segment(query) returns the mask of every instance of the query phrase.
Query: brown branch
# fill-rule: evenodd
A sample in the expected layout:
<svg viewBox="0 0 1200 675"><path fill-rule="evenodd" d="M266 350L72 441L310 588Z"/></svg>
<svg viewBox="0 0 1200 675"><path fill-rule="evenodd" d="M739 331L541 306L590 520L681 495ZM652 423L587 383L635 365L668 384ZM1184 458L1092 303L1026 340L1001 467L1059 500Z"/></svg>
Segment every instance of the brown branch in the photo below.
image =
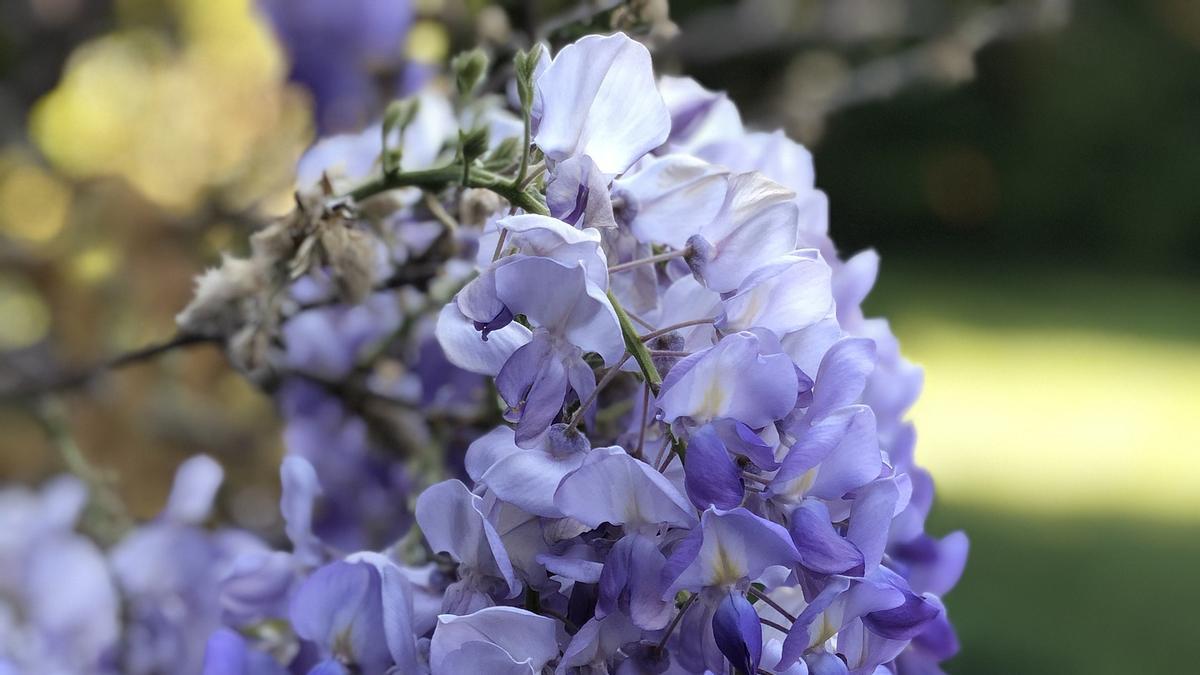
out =
<svg viewBox="0 0 1200 675"><path fill-rule="evenodd" d="M166 341L152 344L116 356L96 364L71 372L64 373L50 379L23 383L0 393L0 399L27 399L58 391L83 386L103 374L157 358L162 355L175 350L203 344L216 344L222 341L218 338L209 336L181 333Z"/></svg>

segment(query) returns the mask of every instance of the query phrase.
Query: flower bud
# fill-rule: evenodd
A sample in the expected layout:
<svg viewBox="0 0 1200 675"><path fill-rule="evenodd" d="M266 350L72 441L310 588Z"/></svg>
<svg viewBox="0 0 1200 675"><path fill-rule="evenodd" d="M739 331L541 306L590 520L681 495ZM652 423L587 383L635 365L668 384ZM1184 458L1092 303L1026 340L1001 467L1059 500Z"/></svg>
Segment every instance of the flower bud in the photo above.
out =
<svg viewBox="0 0 1200 675"><path fill-rule="evenodd" d="M471 96L482 81L488 69L489 61L487 54L480 49L475 49L461 53L451 60L451 69L455 76L456 87L460 96L464 98Z"/></svg>

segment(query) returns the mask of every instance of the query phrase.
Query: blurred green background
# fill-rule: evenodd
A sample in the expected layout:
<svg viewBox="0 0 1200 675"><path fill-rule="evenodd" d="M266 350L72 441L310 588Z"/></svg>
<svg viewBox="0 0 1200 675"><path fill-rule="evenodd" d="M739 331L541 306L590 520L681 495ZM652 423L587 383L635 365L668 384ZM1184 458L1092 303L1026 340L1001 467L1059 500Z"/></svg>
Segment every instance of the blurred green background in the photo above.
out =
<svg viewBox="0 0 1200 675"><path fill-rule="evenodd" d="M867 309L890 319L907 355L926 368L926 391L913 412L920 438L918 456L939 483L931 531L968 530L973 547L966 575L947 601L965 649L947 668L953 673L1195 673L1189 642L1200 637L1192 611L1200 599L1200 238L1200 2L1189 0L1014 2L697 0L671 3L682 37L661 47L660 64L730 93L756 125L784 127L814 148L819 185L831 196L831 232L845 253L873 245L883 256L882 275ZM286 197L291 164L313 132L304 94L283 82L285 60L246 0L0 0L0 380L80 364L169 336L194 274L244 237L254 218ZM234 484L230 515L252 526L268 526L279 433L268 403L207 350L176 355L100 381L68 397L73 426L93 463L114 469L135 513L152 515L162 503L173 466L193 452L211 452L224 463ZM436 62L479 36L503 40L494 8L480 2L431 0L416 3L419 17L403 50L416 61ZM18 400L0 407L0 479L35 481L62 468ZM505 3L515 24L566 3Z"/></svg>

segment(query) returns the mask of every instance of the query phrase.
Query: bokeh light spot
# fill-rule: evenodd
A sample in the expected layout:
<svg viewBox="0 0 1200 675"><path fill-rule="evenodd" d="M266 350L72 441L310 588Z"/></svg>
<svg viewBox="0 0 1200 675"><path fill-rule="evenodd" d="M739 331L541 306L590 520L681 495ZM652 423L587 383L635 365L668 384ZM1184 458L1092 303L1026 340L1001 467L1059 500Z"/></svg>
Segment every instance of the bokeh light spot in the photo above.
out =
<svg viewBox="0 0 1200 675"><path fill-rule="evenodd" d="M444 60L449 50L449 39L444 28L438 23L431 21L418 21L411 29L406 47L407 55L414 60L426 63L438 63Z"/></svg>
<svg viewBox="0 0 1200 675"><path fill-rule="evenodd" d="M72 196L69 188L60 180L36 165L28 162L18 162L0 175L0 229L14 238L35 244L43 244L52 240L61 232L69 214Z"/></svg>
<svg viewBox="0 0 1200 675"><path fill-rule="evenodd" d="M31 346L45 337L50 327L50 313L46 305L34 287L23 279L14 276L0 275L0 321L0 350L14 350Z"/></svg>

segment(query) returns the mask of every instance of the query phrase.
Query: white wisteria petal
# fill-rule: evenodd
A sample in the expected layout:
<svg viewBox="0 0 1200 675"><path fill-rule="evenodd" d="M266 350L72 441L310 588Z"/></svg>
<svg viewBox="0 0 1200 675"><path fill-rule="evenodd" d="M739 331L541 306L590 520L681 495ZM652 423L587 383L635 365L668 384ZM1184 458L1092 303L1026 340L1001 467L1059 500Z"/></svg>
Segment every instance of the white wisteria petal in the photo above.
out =
<svg viewBox="0 0 1200 675"><path fill-rule="evenodd" d="M602 172L612 175L622 173L639 158L663 143L670 132L670 116L656 85L650 55L645 47L620 32L609 36L587 36L562 49L536 83L535 104L539 116L534 142L551 161L561 161L576 155L588 155Z"/></svg>

